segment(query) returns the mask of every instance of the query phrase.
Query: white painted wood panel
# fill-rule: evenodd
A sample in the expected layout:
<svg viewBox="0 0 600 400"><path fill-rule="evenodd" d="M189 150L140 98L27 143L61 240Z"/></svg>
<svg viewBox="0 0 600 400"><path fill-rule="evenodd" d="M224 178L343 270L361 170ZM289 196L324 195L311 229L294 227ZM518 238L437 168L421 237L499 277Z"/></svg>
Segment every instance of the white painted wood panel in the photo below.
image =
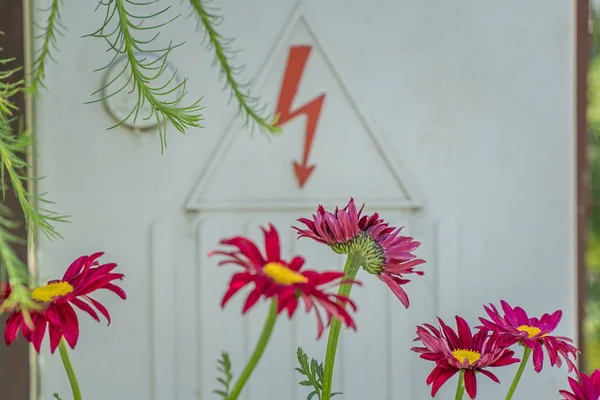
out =
<svg viewBox="0 0 600 400"><path fill-rule="evenodd" d="M224 311L218 305L232 271L206 257L220 238L242 233L257 238L258 225L273 221L282 232L285 252L304 254L314 269L341 268L344 260L325 247L306 240L296 241L289 227L297 217L310 215L319 203L343 206L351 195L395 223L408 223L408 232L423 242L418 254L427 260L425 278L416 277L406 288L413 304L407 312L379 281L361 272L365 287L353 291L360 308L358 333L344 332L333 386L348 400L411 398L417 400L430 398L424 379L432 366L410 353L415 325L460 312L473 324L482 312L481 304L506 299L535 314L562 308L566 316L559 334L574 335L574 235L573 2L550 1L542 7L534 0L428 2L373 0L368 7L360 0L297 1L265 0L220 2L225 19L219 29L245 51L237 58L249 67L241 78L254 78L265 102L275 108L290 46L307 44L313 47L294 106L302 106L321 93L327 94L310 161L318 166L301 191L295 180L291 162L302 156L305 116L286 123L282 138L269 141L242 128L211 64L213 56L204 50L193 20L181 18L161 34L187 44L172 53L171 61L182 76L189 76L189 92L205 96L206 126L182 136L170 128L167 152L159 157L158 138L151 133L138 134L123 128L105 131L113 122L100 105L81 105L101 85L102 75L91 72L109 60L102 40L80 39L101 25L102 15L93 13L97 3L66 0L61 19L69 34L59 42L58 63L47 64L47 91L36 101L36 138L41 192L49 191L58 211L73 215L72 224L58 227L65 240L37 244L41 276L58 276L76 256L101 250L127 275L123 285L130 298L124 302L102 293L98 297L110 310L113 322L109 328L81 316L81 338L73 357L86 399L213 400L216 359L224 348L231 352L237 373L249 355L263 322L264 306L241 318L241 296L235 297ZM279 320L271 346L249 385L244 400L287 399L302 400L306 393L293 369L296 344L302 345L310 356L322 359L326 337L317 343L314 317L299 313L291 322ZM531 374L520 388L523 398L552 398L565 386L564 371L550 370L542 376ZM66 398L69 391L58 356L40 355L42 400L57 390ZM502 399L505 390L481 379L480 387L486 399ZM186 2L164 1L187 15ZM499 372L502 382L510 382L512 371ZM36 8L46 9L46 1L35 0ZM451 398L451 386L438 396ZM46 14L36 11L36 21L41 23ZM543 275L544 290L535 290Z"/></svg>
<svg viewBox="0 0 600 400"><path fill-rule="evenodd" d="M216 261L203 256L210 251L209 244L218 231L227 237L237 233L253 239L262 247L263 239L259 226L271 222L278 227L281 235L283 255L287 258L298 253L306 258L306 268L321 270L341 270L346 258L336 254L327 247L306 239L296 240L296 233L290 227L297 218L288 212L269 213L234 213L235 217L222 214L202 214L198 224L199 284L199 311L196 315L200 323L198 376L202 399L213 398L211 393L215 385L215 360L223 349L230 353L236 375L240 372L260 334L269 303L260 303L245 316L241 316L241 308L249 289L241 291L222 311L218 305L230 277L237 269L233 267L216 268ZM361 270L356 278L363 282L363 287L354 287L352 297L360 308L355 317L358 327L357 332L343 329L334 380L334 390L344 392L345 398L360 399L370 396L374 398L391 398L393 385L401 384L404 390L413 386L413 379L424 382L423 370L407 376L399 372L414 362L414 355L409 352L415 333L415 325L419 319L431 321L435 317L432 286L427 286L424 279L417 277L406 289L413 303L407 311L384 283ZM291 399L304 399L309 390L296 384L302 378L294 370L296 363L295 352L298 345L302 346L309 356L323 362L327 337L327 330L320 340L316 341L316 323L314 314L306 315L300 306L291 322L284 314L279 318L269 345L242 398L246 400L277 399L284 394ZM411 218L390 215L392 223L407 223ZM436 276L430 273L432 265L425 265L430 281ZM186 353L186 343L179 343L178 352ZM430 254L418 253L421 257L432 258ZM426 232L428 227L414 230ZM405 233L409 235L412 229L408 227ZM396 371L400 376L393 376Z"/></svg>

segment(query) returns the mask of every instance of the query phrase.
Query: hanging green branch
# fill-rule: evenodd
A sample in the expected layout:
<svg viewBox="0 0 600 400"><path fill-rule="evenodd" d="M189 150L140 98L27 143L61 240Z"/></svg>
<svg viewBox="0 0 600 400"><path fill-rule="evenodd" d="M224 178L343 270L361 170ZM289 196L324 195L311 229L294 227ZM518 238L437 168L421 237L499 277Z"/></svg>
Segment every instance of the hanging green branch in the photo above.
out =
<svg viewBox="0 0 600 400"><path fill-rule="evenodd" d="M13 112L17 110L16 106L10 101L11 97L18 93L21 90L22 80L15 82L11 82L7 81L21 68L17 68L4 71L0 70L0 120L11 116ZM3 67L13 61L13 59L0 59L0 67ZM1 31L0 35L2 35Z"/></svg>
<svg viewBox="0 0 600 400"><path fill-rule="evenodd" d="M8 276L8 281L11 287L11 295L0 305L0 313L15 308L22 310L28 324L31 325L31 319L28 311L38 309L39 305L31 299L28 288L29 282L29 274L26 266L17 255L14 250L14 245L24 245L23 240L10 232L18 226L11 218L12 216L10 210L4 204L0 204L0 265ZM5 290L0 284L0 293ZM1 281L5 281L5 277L2 277Z"/></svg>
<svg viewBox="0 0 600 400"><path fill-rule="evenodd" d="M27 169L31 167L24 159L32 138L29 133L22 130L15 136L11 124L16 120L11 114L18 109L11 101L11 97L21 90L23 81L9 82L10 79L18 69L12 69L4 72L0 71L0 187L3 201L6 196L6 176L10 180L12 189L19 202L24 215L30 240L34 240L37 228L48 237L52 239L60 236L51 224L55 222L67 222L67 216L61 216L52 211L40 206L40 204L54 204L40 196L34 195L26 191L24 182L31 178L26 176ZM12 60L0 60L0 65L6 65Z"/></svg>
<svg viewBox="0 0 600 400"><path fill-rule="evenodd" d="M23 182L28 179L26 172L30 166L23 159L30 143L31 136L21 131L16 137L11 125L17 120L11 115L18 109L11 100L11 97L22 90L22 80L15 82L9 82L17 69L5 71L0 71L0 188L4 201L7 190L7 179L11 184L11 188L19 202L25 218L30 241L34 240L35 234L38 228L50 238L59 236L52 226L52 222L64 222L66 218L44 208L39 208L39 203L50 203L41 197L30 194L26 190ZM25 244L12 232L17 225L12 218L10 211L4 204L0 204L0 267L8 276L8 281L11 286L11 296L3 302L0 312L14 308L22 309L27 322L31 323L28 311L37 307L36 303L31 300L28 289L29 281L29 275L27 267L19 258L14 250L14 245ZM7 65L11 60L2 60L0 65Z"/></svg>
<svg viewBox="0 0 600 400"><path fill-rule="evenodd" d="M30 165L24 160L24 156L31 142L31 135L27 132L23 132L15 136L11 128L11 124L15 120L0 120L0 172L1 188L4 200L6 193L5 177L8 176L14 193L23 211L30 240L34 240L37 228L49 238L53 239L60 236L52 224L56 222L67 222L68 216L62 216L48 209L41 206L41 204L54 204L41 196L29 193L24 186L24 182L29 179L25 174Z"/></svg>
<svg viewBox="0 0 600 400"><path fill-rule="evenodd" d="M28 275L26 267L13 250L13 245L25 245L24 241L20 238L12 233L19 225L13 220L11 210L5 205L0 203L0 256L4 268L9 277L9 282L13 285L28 285ZM2 282L5 279L0 279Z"/></svg>
<svg viewBox="0 0 600 400"><path fill-rule="evenodd" d="M106 12L103 24L100 29L88 36L105 39L109 46L109 51L114 51L114 56L108 64L96 71L104 70L120 60L120 56L125 57L125 66L116 76L92 95L101 94L101 98L89 103L102 101L127 89L128 93L137 93L137 102L128 115L111 128L118 126L129 120L136 121L138 117L145 119L155 119L158 126L162 152L166 146L166 125L169 120L177 130L183 133L190 127L203 127L198 123L203 119L200 112L204 109L200 105L201 98L188 106L182 106L181 102L186 94L187 78L177 83L176 73L169 73L167 59L172 50L180 46L170 43L166 48L156 49L148 47L161 33L156 30L175 20L178 16L163 22L155 22L160 18L164 18L171 6L154 13L146 15L138 14L133 10L146 10L160 1L154 0L140 3L129 0L104 0L99 3L99 7L104 7ZM140 116L142 109L147 103L150 107L148 115ZM137 36L153 34L150 39L144 40ZM166 83L152 84L166 78ZM153 55L154 58L145 57L142 53ZM118 79L124 79L125 83L117 83ZM176 96L169 100L168 96ZM171 74L165 78L164 74Z"/></svg>
<svg viewBox="0 0 600 400"><path fill-rule="evenodd" d="M56 62L51 53L51 49L58 51L56 34L63 36L62 30L66 30L60 22L60 18L59 9L62 5L62 0L52 0L50 7L44 12L49 12L45 27L36 26L44 32L35 39L43 39L42 45L34 62L32 77L31 81L26 89L29 94L36 96L39 94L39 87L45 88L44 81L46 72L45 67L49 59Z"/></svg>
<svg viewBox="0 0 600 400"><path fill-rule="evenodd" d="M206 35L205 40L207 39L206 50L214 50L215 54L215 60L214 64L219 64L221 75L226 81L226 85L230 87L231 91L231 97L237 99L240 114L244 115L246 120L247 125L251 120L258 125L261 130L273 133L278 133L282 130L277 126L277 117L270 114L266 113L266 106L260 106L258 98L252 96L243 90L251 85L248 83L239 83L236 79L236 74L242 71L244 67L235 67L231 65L236 52L229 46L234 40L225 37L216 31L216 28L224 18L216 14L219 10L214 8L209 11L209 9L202 0L189 0L192 6L198 19L199 25L203 26Z"/></svg>
<svg viewBox="0 0 600 400"><path fill-rule="evenodd" d="M23 305L25 311L32 302L26 287L29 280L29 276L27 268L15 253L13 246L20 242L19 238L11 232L17 225L11 218L10 210L5 205L0 203L0 281L8 281L11 286L11 296L0 306L0 313L6 309ZM11 101L11 97L20 91L22 81L8 82L18 69L12 69L5 71L0 71L0 134L5 135L13 133L8 119L17 108ZM3 193L6 187L3 173L0 179L0 183ZM12 59L4 59L0 61L0 66L4 66L10 63ZM0 294L6 289L0 286ZM0 155L3 164L5 158ZM0 170L4 173L4 167ZM24 315L28 316L27 311Z"/></svg>

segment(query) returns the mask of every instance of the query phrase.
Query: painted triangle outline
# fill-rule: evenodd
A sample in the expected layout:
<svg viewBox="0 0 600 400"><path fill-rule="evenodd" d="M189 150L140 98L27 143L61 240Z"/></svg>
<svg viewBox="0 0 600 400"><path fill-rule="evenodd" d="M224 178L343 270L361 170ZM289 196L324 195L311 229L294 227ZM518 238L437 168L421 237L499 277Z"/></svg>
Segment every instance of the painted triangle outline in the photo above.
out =
<svg viewBox="0 0 600 400"><path fill-rule="evenodd" d="M299 25L303 25L314 44L321 53L337 84L349 102L352 109L379 153L384 164L392 175L401 192L405 194L405 198L400 197L396 200L369 198L368 202L369 208L375 208L379 210L417 210L422 208L423 204L406 173L393 159L387 151L379 135L370 125L347 88L307 20L306 15L303 11L303 1L300 0L293 9L265 60L259 69L258 77L252 81L257 82L256 87L261 89L265 86L268 76L266 67L275 63L277 57L292 41L293 36ZM313 199L301 199L295 200L279 199L252 200L248 199L225 200L209 200L203 198L217 171L224 161L227 154L238 133L243 128L234 125L240 121L237 111L232 117L209 159L184 207L186 211L190 212L234 210L239 211L295 210L304 209L313 210L317 205ZM328 207L341 206L347 204L348 198L330 199L318 199L318 204Z"/></svg>

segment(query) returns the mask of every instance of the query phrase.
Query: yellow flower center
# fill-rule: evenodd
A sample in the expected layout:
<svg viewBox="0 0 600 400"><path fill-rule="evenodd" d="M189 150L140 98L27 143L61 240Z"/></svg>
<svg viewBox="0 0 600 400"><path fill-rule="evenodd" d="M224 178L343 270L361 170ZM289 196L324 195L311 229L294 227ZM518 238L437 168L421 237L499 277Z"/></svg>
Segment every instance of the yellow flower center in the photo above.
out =
<svg viewBox="0 0 600 400"><path fill-rule="evenodd" d="M530 326L528 325L522 325L517 328L517 329L522 332L526 332L528 334L528 338L532 338L539 334L541 331L539 328Z"/></svg>
<svg viewBox="0 0 600 400"><path fill-rule="evenodd" d="M473 364L475 362L480 359L480 353L476 351L469 350L463 349L459 349L452 351L453 356L460 362L464 364L464 360L467 360L469 365Z"/></svg>
<svg viewBox="0 0 600 400"><path fill-rule="evenodd" d="M72 286L67 282L62 281L58 282L50 283L44 286L38 287L32 290L31 295L33 299L38 301L47 303L52 302L55 298L64 296L70 293L74 290Z"/></svg>
<svg viewBox="0 0 600 400"><path fill-rule="evenodd" d="M272 262L267 264L263 267L263 272L271 278L276 282L280 284L287 285L291 285L297 283L304 283L308 282L308 279L302 275L291 270L287 267L279 263Z"/></svg>

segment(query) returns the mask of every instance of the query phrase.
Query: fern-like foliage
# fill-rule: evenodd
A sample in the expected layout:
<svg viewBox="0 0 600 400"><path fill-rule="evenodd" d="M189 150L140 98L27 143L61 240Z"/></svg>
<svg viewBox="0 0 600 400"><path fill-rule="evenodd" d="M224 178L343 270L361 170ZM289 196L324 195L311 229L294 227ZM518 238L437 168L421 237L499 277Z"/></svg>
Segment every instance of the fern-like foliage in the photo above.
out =
<svg viewBox="0 0 600 400"><path fill-rule="evenodd" d="M46 66L49 59L56 62L51 53L52 49L58 51L57 42L57 35L63 35L63 31L67 29L60 23L60 17L59 8L63 6L62 0L52 0L51 4L48 9L43 11L48 12L48 16L45 27L35 25L43 32L35 39L42 39L43 41L33 65L33 71L31 81L26 89L30 95L37 96L41 87L45 88L44 82L46 71Z"/></svg>
<svg viewBox="0 0 600 400"><path fill-rule="evenodd" d="M27 269L15 252L14 248L20 241L19 237L13 234L12 230L16 228L17 224L13 219L9 208L0 203L0 281L9 281L12 289L10 298L5 301L2 308L7 308L13 306L17 306L21 301L26 303L29 297L26 292L25 287L28 283L29 274ZM12 134L12 130L9 119L17 108L11 101L11 97L20 91L23 81L11 82L10 80L18 69L9 69L7 70L0 70L0 135L7 135ZM12 59L0 59L0 68L9 65ZM5 182L3 174L0 174L0 185L3 193L5 189ZM0 162L5 163L4 158L0 152ZM5 289L0 284L0 293ZM5 171L2 167L0 171Z"/></svg>
<svg viewBox="0 0 600 400"><path fill-rule="evenodd" d="M272 133L278 133L282 131L277 125L277 118L271 114L266 112L267 108L266 105L261 105L259 99L250 95L249 91L250 83L241 83L237 81L236 75L243 71L243 67L236 67L231 64L233 60L236 52L231 46L233 39L225 37L216 31L216 27L221 23L224 17L218 15L219 9L214 7L209 7L206 0L190 0L194 13L198 19L198 23L203 29L205 33L205 41L207 50L211 50L215 52L215 57L213 65L220 65L221 78L225 78L226 84L231 90L231 99L235 98L238 104L239 112L245 119L246 126L251 122L258 126L261 131Z"/></svg>
<svg viewBox="0 0 600 400"><path fill-rule="evenodd" d="M53 397L57 400L62 400L59 395L58 393L53 393Z"/></svg>
<svg viewBox="0 0 600 400"><path fill-rule="evenodd" d="M312 359L309 363L308 357L301 347L297 347L297 357L300 367L296 368L297 371L307 379L299 382L300 385L312 387L314 390L309 393L306 400L312 400L316 395L318 400L320 400L322 395L322 384L324 372L324 364L317 361L318 360ZM341 393L341 392L336 392L331 394L331 398Z"/></svg>
<svg viewBox="0 0 600 400"><path fill-rule="evenodd" d="M22 90L22 80L16 81L10 81L17 70L13 69L6 71L0 71L0 189L4 200L7 192L7 182L11 182L11 188L19 202L25 217L30 240L33 241L35 233L38 229L51 238L59 236L51 223L64 221L66 217L60 216L49 210L39 207L39 203L50 203L40 196L36 196L27 192L24 183L28 178L26 174L29 167L24 157L30 143L31 136L22 130L16 136L12 127L16 120L12 113L18 110L10 98ZM0 312L12 309L20 309L27 323L31 326L30 310L39 308L38 304L31 299L28 288L29 283L29 274L26 266L17 255L14 249L16 245L25 245L13 232L17 225L9 210L4 204L0 204L0 262L2 281L8 280L11 286L11 295L5 300L0 308ZM11 60L2 60L0 66L8 65Z"/></svg>
<svg viewBox="0 0 600 400"><path fill-rule="evenodd" d="M233 379L233 375L231 371L231 361L227 352L223 352L221 356L218 360L218 364L217 369L221 374L222 376L217 377L217 381L220 383L223 388L212 391L218 395L225 399L229 396L230 386Z"/></svg>
<svg viewBox="0 0 600 400"><path fill-rule="evenodd" d="M11 232L18 226L13 219L9 208L0 203L0 266L3 268L0 275L3 282L7 280L11 286L11 295L0 305L0 313L7 310L17 309L21 310L26 322L31 326L32 322L30 317L29 310L40 309L39 305L31 299L28 288L29 282L29 274L26 266L17 255L14 249L15 245L25 245L20 238ZM5 289L0 284L0 293Z"/></svg>
<svg viewBox="0 0 600 400"><path fill-rule="evenodd" d="M29 179L24 175L28 165L21 157L28 147L31 136L25 133L13 137L11 126L12 120L0 119L0 184L4 198L6 194L6 175L11 183L11 188L18 200L23 211L27 225L29 241L33 242L37 228L51 239L59 235L52 225L53 222L65 222L67 217L61 216L47 209L38 207L40 202L50 203L41 196L37 196L27 192L23 184L24 180ZM18 256L13 248L17 245L26 245L13 233L17 225L5 204L0 204L0 272L4 275L1 280L10 282L11 288L11 295L1 304L0 313L7 310L20 309L27 323L31 326L32 322L30 317L29 310L40 309L39 305L31 299L29 289L30 279L27 267ZM4 289L0 287L0 291Z"/></svg>
<svg viewBox="0 0 600 400"><path fill-rule="evenodd" d="M24 80L21 80L14 82L9 81L14 74L22 68L17 68L2 70L1 68L10 64L14 59L0 59L0 121L10 117L17 109L15 105L11 102L11 98L20 91ZM0 35L2 35L1 31Z"/></svg>
<svg viewBox="0 0 600 400"><path fill-rule="evenodd" d="M44 195L36 195L28 192L25 187L24 182L28 180L26 172L30 165L23 159L31 143L32 136L29 132L23 131L15 136L11 128L14 119L6 120L0 120L0 182L3 198L6 196L6 176L10 180L13 191L19 202L24 214L30 239L33 240L38 229L50 239L61 237L54 227L52 223L68 221L68 216L61 215L43 206L53 203L45 198Z"/></svg>
<svg viewBox="0 0 600 400"><path fill-rule="evenodd" d="M12 233L19 225L13 220L13 216L10 209L5 205L0 202L0 257L4 269L2 273L7 273L11 284L24 285L28 284L28 275L26 267L16 254L13 247L17 245L24 245L22 239ZM6 281L4 275L0 281Z"/></svg>
<svg viewBox="0 0 600 400"><path fill-rule="evenodd" d="M178 83L176 72L169 72L168 57L171 52L182 44L174 45L170 42L165 48L156 49L152 45L160 34L158 30L176 19L179 15L170 19L166 18L171 6L152 12L147 11L162 2L158 0L148 0L144 2L137 2L130 0L100 0L98 7L105 10L104 22L98 30L86 36L105 39L114 55L110 62L96 71L104 70L125 58L124 66L117 75L92 95L100 95L100 98L89 103L99 102L124 91L128 94L135 93L137 101L130 113L110 129L120 125L127 121L134 122L139 118L157 121L162 153L166 145L166 128L169 121L181 134L191 127L202 127L199 123L203 119L201 113L203 109L200 105L202 98L187 106L182 105L182 101L186 94L187 78ZM143 108L147 105L148 112L144 112Z"/></svg>
<svg viewBox="0 0 600 400"><path fill-rule="evenodd" d="M10 98L22 89L23 80L12 83L9 80L17 70L13 69L6 72L0 71L0 188L3 200L6 196L6 176L11 181L11 188L18 200L24 214L30 239L33 240L38 229L50 239L61 237L51 224L55 222L66 222L68 217L59 215L41 205L54 204L46 199L41 195L35 195L27 192L24 182L30 179L27 175L27 169L32 167L25 160L26 153L31 143L32 135L22 129L16 136L11 125L17 120L12 115L17 109ZM11 60L0 61L0 65L7 65Z"/></svg>

